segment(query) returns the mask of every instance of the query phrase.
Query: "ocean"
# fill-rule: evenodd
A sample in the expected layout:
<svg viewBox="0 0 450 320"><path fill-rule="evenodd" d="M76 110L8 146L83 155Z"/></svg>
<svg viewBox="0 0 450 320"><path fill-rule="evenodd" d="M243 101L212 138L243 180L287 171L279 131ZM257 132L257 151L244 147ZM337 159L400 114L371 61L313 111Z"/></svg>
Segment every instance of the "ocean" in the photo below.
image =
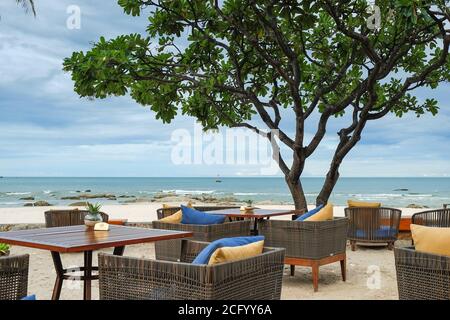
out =
<svg viewBox="0 0 450 320"><path fill-rule="evenodd" d="M67 205L77 200L61 200L62 197L75 196L90 190L91 194L107 193L117 195L117 200L98 199L90 200L106 204L115 204L127 201L127 197L134 196L141 199L150 199L155 195L161 193L174 193L178 195L206 195L219 198L224 197L233 197L240 200L269 201L288 204L292 202L289 192L283 178L279 177L254 178L250 177L222 178L155 178L17 178L5 177L0 179L0 207L22 207L31 200L20 200L21 198L34 197L35 201L42 200L46 201L53 205ZM330 201L336 205L345 205L348 199L382 202L385 206L404 207L413 204L417 204L432 207L441 207L445 203L450 203L450 178L341 178L338 182L331 197ZM306 194L309 203L314 203L324 178L307 178L302 179Z"/></svg>

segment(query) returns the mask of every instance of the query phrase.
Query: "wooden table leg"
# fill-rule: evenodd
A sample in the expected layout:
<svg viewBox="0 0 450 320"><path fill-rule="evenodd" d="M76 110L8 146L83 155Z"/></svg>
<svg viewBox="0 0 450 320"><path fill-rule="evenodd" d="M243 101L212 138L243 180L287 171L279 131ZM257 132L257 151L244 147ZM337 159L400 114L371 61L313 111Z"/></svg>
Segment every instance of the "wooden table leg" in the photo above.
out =
<svg viewBox="0 0 450 320"><path fill-rule="evenodd" d="M124 252L125 248L125 246L121 246L119 247L115 247L113 253L113 255L122 256Z"/></svg>
<svg viewBox="0 0 450 320"><path fill-rule="evenodd" d="M251 231L251 235L256 236L259 234L258 229L258 219L254 219L254 225L252 230Z"/></svg>
<svg viewBox="0 0 450 320"><path fill-rule="evenodd" d="M51 300L59 300L61 292L63 281L64 272L60 255L60 254L61 253L52 251L51 253L56 273L56 278L55 282L52 296Z"/></svg>
<svg viewBox="0 0 450 320"><path fill-rule="evenodd" d="M92 251L85 251L84 254L84 285L83 296L84 300L91 300L91 290L92 270Z"/></svg>

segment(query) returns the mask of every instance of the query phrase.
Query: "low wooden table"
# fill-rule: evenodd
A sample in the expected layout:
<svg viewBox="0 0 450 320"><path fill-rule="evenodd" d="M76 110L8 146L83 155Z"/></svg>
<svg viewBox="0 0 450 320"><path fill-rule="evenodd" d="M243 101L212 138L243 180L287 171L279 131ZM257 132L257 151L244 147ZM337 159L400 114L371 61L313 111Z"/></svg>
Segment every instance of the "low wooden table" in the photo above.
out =
<svg viewBox="0 0 450 320"><path fill-rule="evenodd" d="M185 232L165 230L140 228L110 225L110 231L96 231L88 229L84 225L80 226L61 227L18 231L0 232L0 243L4 243L21 246L52 251L51 253L57 275L52 296L52 300L58 300L60 296L63 280L70 279L74 279L84 281L83 296L84 300L91 300L91 280L98 280L98 275L92 275L92 270L98 270L98 267L92 267L92 254L94 250L114 247L114 255L122 255L126 245L128 245L189 237L194 235L190 232ZM71 275L72 270L63 268L61 260L60 253L69 253L72 252L84 252L84 266L76 271L83 271L83 276L75 276Z"/></svg>
<svg viewBox="0 0 450 320"><path fill-rule="evenodd" d="M242 211L238 208L231 209L226 209L209 211L208 214L220 215L224 215L230 218L241 218L254 219L254 223L252 231L252 235L258 235L258 230L257 226L259 221L265 219L270 219L271 217L287 215L300 215L306 212L303 210L294 210L272 209L254 209L251 213L244 211Z"/></svg>

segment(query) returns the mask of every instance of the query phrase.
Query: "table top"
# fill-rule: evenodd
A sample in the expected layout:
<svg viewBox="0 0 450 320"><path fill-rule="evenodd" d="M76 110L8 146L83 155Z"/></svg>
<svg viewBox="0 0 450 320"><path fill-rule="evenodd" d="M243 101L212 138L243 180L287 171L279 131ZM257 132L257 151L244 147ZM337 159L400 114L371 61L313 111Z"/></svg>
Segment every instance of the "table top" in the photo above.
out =
<svg viewBox="0 0 450 320"><path fill-rule="evenodd" d="M225 215L228 217L236 217L253 218L258 219L269 218L274 216L289 215L300 215L305 212L302 210L297 210L275 209L254 209L251 213L244 211L242 211L238 208L234 208L232 209L227 209L208 211L208 213L218 215Z"/></svg>
<svg viewBox="0 0 450 320"><path fill-rule="evenodd" d="M109 231L95 231L91 229L87 229L83 224L79 226L61 227L52 228L36 229L4 232L0 232L0 243L4 243L64 253L67 252L78 252L96 250L106 248L125 246L134 244L190 237L194 234L190 232L186 232L132 227L111 225Z"/></svg>

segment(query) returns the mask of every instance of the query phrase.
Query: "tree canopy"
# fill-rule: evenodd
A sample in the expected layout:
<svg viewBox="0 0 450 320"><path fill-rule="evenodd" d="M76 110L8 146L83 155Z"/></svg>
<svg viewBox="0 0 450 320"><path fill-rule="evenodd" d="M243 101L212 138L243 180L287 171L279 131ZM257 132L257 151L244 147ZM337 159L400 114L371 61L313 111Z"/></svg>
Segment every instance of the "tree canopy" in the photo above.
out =
<svg viewBox="0 0 450 320"><path fill-rule="evenodd" d="M83 97L105 98L111 95L119 96L129 94L139 104L150 107L163 122L170 122L179 112L197 118L205 129L215 129L221 126L248 128L272 140L275 155L280 149L270 130L275 130L280 141L292 151L293 163L286 163L282 156L277 159L292 193L297 207L304 208L306 204L300 180L306 159L313 154L325 135L329 119L351 113L352 122L338 132L340 140L332 157L328 174L317 202L326 202L339 176L339 167L343 159L359 140L367 122L379 119L390 113L400 117L409 111L419 115L438 112L438 102L432 97L420 101L414 94L414 89L421 87L435 88L442 82L450 80L450 61L448 54L450 41L448 1L404 0L376 0L380 15L378 28L373 29L368 23L377 11L365 0L335 1L322 0L286 1L260 0L163 0L155 1L133 0L118 0L126 14L137 16L148 13L149 23L144 33L123 35L113 39L100 38L88 52L76 52L64 61L64 70L72 73L76 92ZM292 117L295 121L295 136L290 136L280 128L283 108L292 110ZM306 141L304 133L306 123L314 112L321 113L313 139ZM255 117L261 118L267 128L256 127L250 120Z"/></svg>

